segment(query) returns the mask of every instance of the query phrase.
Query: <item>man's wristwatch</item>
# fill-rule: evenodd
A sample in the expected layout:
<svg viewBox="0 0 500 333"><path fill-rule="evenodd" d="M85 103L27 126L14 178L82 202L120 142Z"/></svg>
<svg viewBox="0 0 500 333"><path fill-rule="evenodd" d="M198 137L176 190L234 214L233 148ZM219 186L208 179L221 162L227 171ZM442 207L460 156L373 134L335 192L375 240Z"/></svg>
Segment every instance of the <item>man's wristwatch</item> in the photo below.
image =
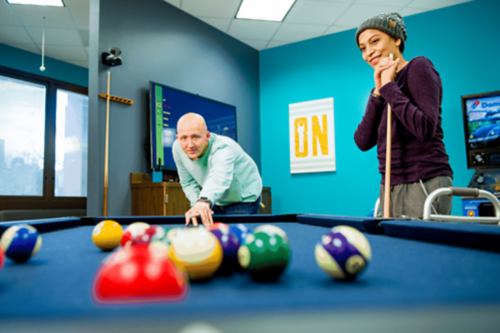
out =
<svg viewBox="0 0 500 333"><path fill-rule="evenodd" d="M212 202L206 197L200 197L198 200L198 202L205 202L209 203L210 207L212 207Z"/></svg>

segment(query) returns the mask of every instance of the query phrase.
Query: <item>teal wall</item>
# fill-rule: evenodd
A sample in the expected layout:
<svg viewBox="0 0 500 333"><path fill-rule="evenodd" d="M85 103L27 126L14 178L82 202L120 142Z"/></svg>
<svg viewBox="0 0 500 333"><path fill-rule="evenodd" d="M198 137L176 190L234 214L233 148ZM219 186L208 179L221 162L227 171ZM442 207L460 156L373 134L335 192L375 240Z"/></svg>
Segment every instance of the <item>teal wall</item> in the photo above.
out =
<svg viewBox="0 0 500 333"><path fill-rule="evenodd" d="M0 44L0 66L3 66L22 71L74 84L86 87L88 87L88 69L48 57L45 57L44 63L45 63L46 70L42 73L39 69L41 65L41 55L30 52L3 44Z"/></svg>
<svg viewBox="0 0 500 333"><path fill-rule="evenodd" d="M370 90L373 86L373 72L370 66L363 61L355 43L355 29L266 50L260 52L260 73L262 168L264 186L272 186L273 202L273 213L288 213L301 212L322 214L365 215L372 209L377 198L380 179L375 148L368 152L361 152L354 143L353 135L363 115ZM454 186L467 186L473 174L473 170L467 170L465 144L460 96L470 94L500 90L500 67L499 62L500 46L498 42L500 2L495 0L476 0L468 3L411 16L405 18L408 34L406 49L404 54L406 61L418 56L425 56L433 62L442 79L444 93L442 107L443 127L446 147L454 173ZM288 119L288 104L319 99L334 97L335 130L337 171L328 173L290 174ZM454 198L453 214L461 215L461 202L459 198Z"/></svg>

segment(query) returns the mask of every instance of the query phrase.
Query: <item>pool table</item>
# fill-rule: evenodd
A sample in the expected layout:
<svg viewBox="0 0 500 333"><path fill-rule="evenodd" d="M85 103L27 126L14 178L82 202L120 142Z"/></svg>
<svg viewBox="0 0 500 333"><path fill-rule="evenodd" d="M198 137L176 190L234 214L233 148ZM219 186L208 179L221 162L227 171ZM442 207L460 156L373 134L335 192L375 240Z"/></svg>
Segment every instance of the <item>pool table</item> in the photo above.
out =
<svg viewBox="0 0 500 333"><path fill-rule="evenodd" d="M289 238L292 254L288 268L278 281L265 283L253 281L244 271L222 276L214 276L211 280L191 284L186 300L180 302L126 305L98 305L91 298L92 281L103 260L110 253L99 250L92 242L91 233L94 225L101 221L104 217L64 218L0 223L0 233L12 224L25 223L33 225L42 233L43 244L39 253L25 264L17 264L7 258L0 275L0 332L23 331L51 332L55 331L150 332L289 332L322 331L419 332L426 331L481 332L500 331L500 256L497 226L465 226L468 242L472 236L468 228L479 228L485 238L475 235L477 247L468 243L453 245L453 241L430 229L427 233L444 239L442 244L432 239L425 239L426 231L432 223L420 221L422 229L415 238L406 228L414 231L416 221L383 221L367 218L303 215L258 215L254 216L221 216L214 219L226 223L242 223L251 229L261 224L271 223L285 230ZM371 245L373 257L366 270L353 282L332 281L317 265L314 256L314 247L331 226L342 224L353 226L364 232ZM139 220L166 227L183 225L184 217L114 217L122 226ZM388 230L398 225L405 231L399 236ZM456 225L443 223L445 235L449 226L456 229Z"/></svg>

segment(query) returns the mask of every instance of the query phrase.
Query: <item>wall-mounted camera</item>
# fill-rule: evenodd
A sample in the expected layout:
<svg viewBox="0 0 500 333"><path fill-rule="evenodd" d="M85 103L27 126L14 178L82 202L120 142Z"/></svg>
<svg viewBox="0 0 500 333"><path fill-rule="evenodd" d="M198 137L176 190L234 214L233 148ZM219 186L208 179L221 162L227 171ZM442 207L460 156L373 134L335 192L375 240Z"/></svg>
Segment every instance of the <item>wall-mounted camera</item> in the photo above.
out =
<svg viewBox="0 0 500 333"><path fill-rule="evenodd" d="M111 66L115 66L122 65L122 61L120 56L121 54L121 50L117 47L111 47L109 51L110 52L103 52L102 55L102 63L105 65Z"/></svg>

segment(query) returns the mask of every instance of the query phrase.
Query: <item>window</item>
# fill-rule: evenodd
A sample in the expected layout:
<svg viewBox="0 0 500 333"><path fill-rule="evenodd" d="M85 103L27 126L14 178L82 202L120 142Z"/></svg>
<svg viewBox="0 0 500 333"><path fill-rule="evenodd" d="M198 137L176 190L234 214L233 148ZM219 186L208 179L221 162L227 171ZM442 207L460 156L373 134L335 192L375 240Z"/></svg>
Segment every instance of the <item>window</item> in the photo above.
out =
<svg viewBox="0 0 500 333"><path fill-rule="evenodd" d="M0 210L13 209L86 209L87 181L88 102L87 88L23 72L0 66Z"/></svg>

